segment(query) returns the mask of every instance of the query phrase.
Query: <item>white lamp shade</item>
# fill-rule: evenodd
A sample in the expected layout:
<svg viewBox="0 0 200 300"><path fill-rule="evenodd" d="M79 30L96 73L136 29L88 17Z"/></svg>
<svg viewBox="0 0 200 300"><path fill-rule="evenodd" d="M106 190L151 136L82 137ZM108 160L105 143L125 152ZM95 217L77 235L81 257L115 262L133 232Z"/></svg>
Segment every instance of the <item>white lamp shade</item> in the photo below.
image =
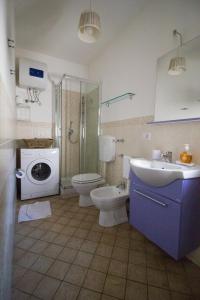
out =
<svg viewBox="0 0 200 300"><path fill-rule="evenodd" d="M96 12L92 11L86 11L82 13L81 14L79 24L79 26L78 35L81 41L88 43L92 43L96 42L100 35L101 31L100 18L98 14Z"/></svg>
<svg viewBox="0 0 200 300"><path fill-rule="evenodd" d="M177 57L179 56L172 58L170 61L168 72L169 75L176 75L174 76L182 74L185 70L186 72L186 65L185 58L183 57Z"/></svg>

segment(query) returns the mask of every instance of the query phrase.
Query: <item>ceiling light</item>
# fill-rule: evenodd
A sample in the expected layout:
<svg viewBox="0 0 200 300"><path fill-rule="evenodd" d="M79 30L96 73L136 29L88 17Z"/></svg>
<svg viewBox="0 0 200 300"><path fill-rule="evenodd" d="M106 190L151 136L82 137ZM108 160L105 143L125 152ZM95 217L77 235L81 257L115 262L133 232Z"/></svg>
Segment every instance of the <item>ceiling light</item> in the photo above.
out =
<svg viewBox="0 0 200 300"><path fill-rule="evenodd" d="M96 12L92 10L91 4L91 0L90 3L90 10L85 10L87 11L82 12L80 17L78 31L78 37L79 37L81 41L88 43L92 43L96 42L100 35L101 31L100 17L99 16Z"/></svg>
<svg viewBox="0 0 200 300"><path fill-rule="evenodd" d="M182 46L182 37L181 33L180 33L176 30L174 30L173 33L174 36L178 36L180 39L180 44L177 49L177 56L172 58L170 61L168 72L169 75L179 75L186 71L186 63L185 58L180 55L180 50Z"/></svg>

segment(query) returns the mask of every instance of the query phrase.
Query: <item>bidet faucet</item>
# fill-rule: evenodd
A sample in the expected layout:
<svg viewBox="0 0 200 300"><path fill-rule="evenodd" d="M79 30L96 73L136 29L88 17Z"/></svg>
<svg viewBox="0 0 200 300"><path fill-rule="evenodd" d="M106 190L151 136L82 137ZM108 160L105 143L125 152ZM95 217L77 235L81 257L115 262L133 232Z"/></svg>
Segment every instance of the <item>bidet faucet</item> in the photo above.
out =
<svg viewBox="0 0 200 300"><path fill-rule="evenodd" d="M167 152L161 154L162 161L163 160L166 162L172 163L172 152L171 151L167 151Z"/></svg>
<svg viewBox="0 0 200 300"><path fill-rule="evenodd" d="M123 181L118 185L116 187L123 190L127 189L126 188L126 183L127 182Z"/></svg>

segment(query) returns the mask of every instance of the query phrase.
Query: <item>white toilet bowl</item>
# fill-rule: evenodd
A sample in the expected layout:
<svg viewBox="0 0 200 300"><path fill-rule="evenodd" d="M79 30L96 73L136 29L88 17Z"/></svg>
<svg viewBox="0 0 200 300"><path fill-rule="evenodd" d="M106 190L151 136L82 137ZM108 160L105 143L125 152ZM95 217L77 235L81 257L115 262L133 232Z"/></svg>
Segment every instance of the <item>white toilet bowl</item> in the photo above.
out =
<svg viewBox="0 0 200 300"><path fill-rule="evenodd" d="M118 188L115 186L107 186L103 187L97 188L91 191L90 195L93 202L96 207L100 210L99 219L99 224L102 226L108 227L127 222L128 220L126 208L126 201L128 198L128 190L122 190Z"/></svg>
<svg viewBox="0 0 200 300"><path fill-rule="evenodd" d="M90 194L91 190L95 189L105 183L105 181L101 175L94 173L88 173L86 174L79 174L72 177L72 185L74 188L79 194L79 206L81 207L85 207L89 206L94 205L90 197Z"/></svg>

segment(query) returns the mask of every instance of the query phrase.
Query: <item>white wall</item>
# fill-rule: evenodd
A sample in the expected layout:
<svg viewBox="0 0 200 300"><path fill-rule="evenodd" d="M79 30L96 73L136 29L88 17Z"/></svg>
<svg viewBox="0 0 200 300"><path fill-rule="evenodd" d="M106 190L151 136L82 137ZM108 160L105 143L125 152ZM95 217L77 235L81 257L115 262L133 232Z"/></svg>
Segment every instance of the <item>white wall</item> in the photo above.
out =
<svg viewBox="0 0 200 300"><path fill-rule="evenodd" d="M45 91L41 92L40 97L42 105L40 107L37 103L29 104L30 108L30 122L18 122L17 138L51 137L52 113L52 105L53 95L52 84L48 79L47 89ZM88 67L84 65L79 64L49 56L39 53L23 49L16 49L16 58L28 58L46 63L48 67L48 72L54 81L58 82L63 74L66 73L75 76L86 78L88 78ZM18 87L17 86L16 93L19 97L18 99L23 99L27 98L26 90Z"/></svg>
<svg viewBox="0 0 200 300"><path fill-rule="evenodd" d="M127 100L113 105L109 108L103 106L102 113L102 122L106 122L153 114L154 110L155 87L156 81L156 59L177 46L177 40L173 38L172 33L173 29L179 30L183 35L184 41L189 40L200 34L200 20L199 16L200 8L200 0L150 0L138 17L134 19L128 28L117 37L103 53L103 54L94 61L89 67L89 77L94 80L102 80L103 83L102 96L103 101L126 92L135 92L136 94L132 101Z"/></svg>

